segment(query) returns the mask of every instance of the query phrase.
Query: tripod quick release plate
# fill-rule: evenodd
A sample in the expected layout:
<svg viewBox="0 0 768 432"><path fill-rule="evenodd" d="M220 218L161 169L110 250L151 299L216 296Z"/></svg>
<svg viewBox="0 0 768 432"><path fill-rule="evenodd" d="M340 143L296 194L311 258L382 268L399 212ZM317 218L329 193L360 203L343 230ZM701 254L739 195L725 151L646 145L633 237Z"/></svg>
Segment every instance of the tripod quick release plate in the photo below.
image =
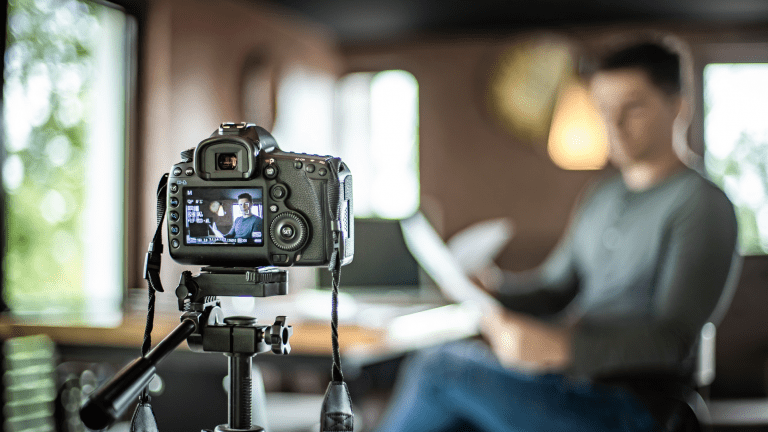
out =
<svg viewBox="0 0 768 432"><path fill-rule="evenodd" d="M287 294L288 276L286 271L274 267L248 268L203 267L198 275L193 275L188 270L182 273L176 292L179 302L180 311L193 310L202 311L209 302L215 297L221 296L240 297L269 297Z"/></svg>

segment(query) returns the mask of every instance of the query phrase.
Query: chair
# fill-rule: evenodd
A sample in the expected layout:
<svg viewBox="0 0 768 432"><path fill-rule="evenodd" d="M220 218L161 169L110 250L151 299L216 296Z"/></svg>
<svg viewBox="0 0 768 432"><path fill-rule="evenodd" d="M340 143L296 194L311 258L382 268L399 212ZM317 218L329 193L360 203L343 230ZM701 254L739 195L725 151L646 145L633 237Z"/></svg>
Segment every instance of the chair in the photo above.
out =
<svg viewBox="0 0 768 432"><path fill-rule="evenodd" d="M712 420L709 405L703 396L701 390L709 387L715 379L715 350L716 330L717 326L722 320L731 304L740 278L743 265L743 257L736 252L733 256L728 276L721 296L709 320L702 328L699 338L697 360L691 385L676 382L670 384L670 388L664 390L673 407L670 411L663 425L669 432L690 432L708 430L712 424Z"/></svg>
<svg viewBox="0 0 768 432"><path fill-rule="evenodd" d="M707 405L710 416L708 425L729 430L765 430L768 423L768 404L766 374L768 363L768 337L764 330L768 325L768 315L765 308L768 303L768 255L763 255L745 256L738 288L728 311L717 327L718 373L716 381L711 385Z"/></svg>

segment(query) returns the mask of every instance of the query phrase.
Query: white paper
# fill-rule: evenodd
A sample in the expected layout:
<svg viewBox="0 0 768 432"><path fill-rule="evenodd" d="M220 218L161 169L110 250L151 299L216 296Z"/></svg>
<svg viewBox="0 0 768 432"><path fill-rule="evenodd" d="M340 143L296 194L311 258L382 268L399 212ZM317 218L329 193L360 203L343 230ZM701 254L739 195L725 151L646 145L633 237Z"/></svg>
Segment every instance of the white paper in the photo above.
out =
<svg viewBox="0 0 768 432"><path fill-rule="evenodd" d="M499 302L472 282L466 274L463 268L425 217L418 211L414 216L401 221L402 231L406 244L414 258L435 282L442 292L448 299L457 303L464 303L481 308L488 306L499 306Z"/></svg>
<svg viewBox="0 0 768 432"><path fill-rule="evenodd" d="M476 223L454 235L447 243L448 248L467 275L474 275L490 267L496 267L494 259L510 241L514 235L513 224L509 218L499 218Z"/></svg>

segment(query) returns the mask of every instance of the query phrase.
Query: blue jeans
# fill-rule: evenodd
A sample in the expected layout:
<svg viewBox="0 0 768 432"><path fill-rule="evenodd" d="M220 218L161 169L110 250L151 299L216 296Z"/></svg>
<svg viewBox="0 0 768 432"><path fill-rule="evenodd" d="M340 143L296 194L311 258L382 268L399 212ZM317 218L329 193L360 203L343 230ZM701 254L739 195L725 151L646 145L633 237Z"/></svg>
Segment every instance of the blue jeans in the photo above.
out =
<svg viewBox="0 0 768 432"><path fill-rule="evenodd" d="M379 424L379 432L480 432L531 431L655 431L661 430L646 408L631 394L623 389L599 385L558 374L533 375L504 368L484 344L477 342L463 342L439 347L419 353L405 365L388 410Z"/></svg>

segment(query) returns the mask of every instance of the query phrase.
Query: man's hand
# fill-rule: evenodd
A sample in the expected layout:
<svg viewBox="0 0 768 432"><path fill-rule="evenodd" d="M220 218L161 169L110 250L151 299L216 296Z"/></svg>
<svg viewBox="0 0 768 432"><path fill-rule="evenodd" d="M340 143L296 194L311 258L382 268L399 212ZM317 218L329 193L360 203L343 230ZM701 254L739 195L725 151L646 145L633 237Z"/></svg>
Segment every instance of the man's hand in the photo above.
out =
<svg viewBox="0 0 768 432"><path fill-rule="evenodd" d="M571 351L571 340L570 333L567 329L548 324L531 317L516 313L507 311L500 307L493 307L485 311L482 326L482 332L499 360L504 366L531 370L539 372L562 369L570 363Z"/></svg>
<svg viewBox="0 0 768 432"><path fill-rule="evenodd" d="M503 281L503 272L499 267L492 265L493 266L488 266L478 271L471 275L471 279L482 289L488 293L493 294L497 292Z"/></svg>
<svg viewBox="0 0 768 432"><path fill-rule="evenodd" d="M210 227L216 237L222 240L224 240L224 235L217 229L216 224L214 221L209 227Z"/></svg>

